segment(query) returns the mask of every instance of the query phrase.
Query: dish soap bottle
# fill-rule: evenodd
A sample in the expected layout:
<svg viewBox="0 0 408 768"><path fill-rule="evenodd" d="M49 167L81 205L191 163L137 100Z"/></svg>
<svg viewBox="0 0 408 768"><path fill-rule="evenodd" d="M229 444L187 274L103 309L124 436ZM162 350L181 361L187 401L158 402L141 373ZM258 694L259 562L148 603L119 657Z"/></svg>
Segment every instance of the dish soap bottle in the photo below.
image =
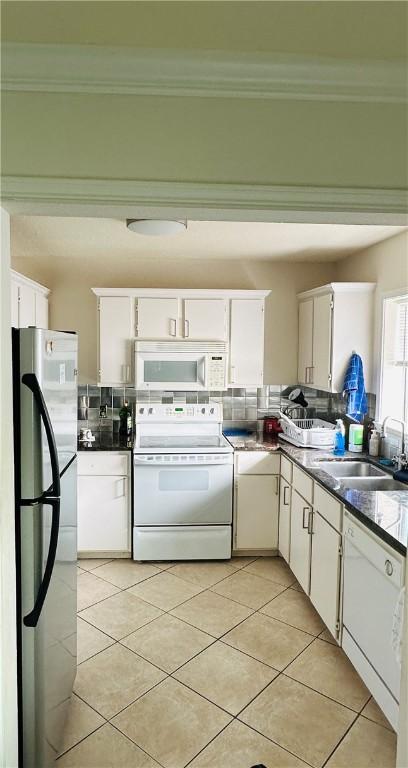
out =
<svg viewBox="0 0 408 768"><path fill-rule="evenodd" d="M333 454L337 456L343 456L345 452L345 429L343 421L341 419L337 419L336 421L335 436L335 440L334 445Z"/></svg>
<svg viewBox="0 0 408 768"><path fill-rule="evenodd" d="M372 432L369 442L369 455L374 457L378 457L380 452L380 432L375 429Z"/></svg>

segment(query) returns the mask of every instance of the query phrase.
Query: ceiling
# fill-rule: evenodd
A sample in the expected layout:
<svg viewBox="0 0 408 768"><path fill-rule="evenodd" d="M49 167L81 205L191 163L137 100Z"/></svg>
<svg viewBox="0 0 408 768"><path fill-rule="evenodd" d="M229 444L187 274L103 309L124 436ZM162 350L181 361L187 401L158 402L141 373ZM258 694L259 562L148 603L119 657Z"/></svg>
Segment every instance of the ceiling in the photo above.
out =
<svg viewBox="0 0 408 768"><path fill-rule="evenodd" d="M139 0L135 2L106 2L59 0L55 2L2 0L2 39L17 42L76 44L146 48L221 50L233 52L279 53L365 60L369 58L387 60L403 59L407 54L407 39L406 32L408 8L406 3L391 0L346 2L339 0L328 2L287 0L271 2L227 2L216 0L205 2L155 2Z"/></svg>
<svg viewBox="0 0 408 768"><path fill-rule="evenodd" d="M31 258L41 261L58 258L68 260L96 260L102 264L112 260L157 259L211 260L218 259L288 261L336 261L352 253L402 232L408 227L357 225L244 222L189 221L187 231L171 236L150 237L139 235L127 230L124 220L60 217L14 216L12 220L12 258Z"/></svg>

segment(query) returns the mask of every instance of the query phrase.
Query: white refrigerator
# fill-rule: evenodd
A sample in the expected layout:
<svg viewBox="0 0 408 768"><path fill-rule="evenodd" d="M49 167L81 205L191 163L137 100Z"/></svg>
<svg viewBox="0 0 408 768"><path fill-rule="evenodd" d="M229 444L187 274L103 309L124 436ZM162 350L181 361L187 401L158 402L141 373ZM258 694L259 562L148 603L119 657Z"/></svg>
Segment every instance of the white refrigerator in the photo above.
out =
<svg viewBox="0 0 408 768"><path fill-rule="evenodd" d="M18 647L19 689L19 768L48 768L53 765L60 749L63 729L76 671L76 567L77 549L76 468L77 429L77 334L29 328L13 331L14 439L15 469Z"/></svg>

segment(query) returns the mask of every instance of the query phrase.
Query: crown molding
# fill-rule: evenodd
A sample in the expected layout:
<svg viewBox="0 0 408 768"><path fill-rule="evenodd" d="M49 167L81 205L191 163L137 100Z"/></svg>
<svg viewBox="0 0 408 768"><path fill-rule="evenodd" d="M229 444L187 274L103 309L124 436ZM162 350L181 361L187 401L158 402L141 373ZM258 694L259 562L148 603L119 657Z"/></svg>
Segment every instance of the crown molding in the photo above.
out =
<svg viewBox="0 0 408 768"><path fill-rule="evenodd" d="M130 94L139 95L310 100L394 103L406 103L408 97L406 71L403 62L371 60L359 61L302 57L277 54L229 54L218 51L182 51L75 45L61 45L22 43L7 43L3 45L2 58L3 63L2 86L4 90L14 91L65 92L95 94Z"/></svg>
<svg viewBox="0 0 408 768"><path fill-rule="evenodd" d="M3 176L2 181L2 199L6 207L13 212L39 212L49 210L50 206L59 206L71 210L77 209L80 215L93 215L96 208L108 210L130 217L142 209L145 214L153 218L159 216L163 209L170 215L204 218L208 214L217 219L230 214L232 219L251 220L267 220L269 213L273 220L294 221L311 221L310 213L322 215L314 220L337 222L343 220L350 223L354 220L360 223L389 223L400 225L408 225L408 194L407 190L359 188L265 185L96 179L13 176ZM342 213L351 215L343 217Z"/></svg>
<svg viewBox="0 0 408 768"><path fill-rule="evenodd" d="M10 271L12 279L16 282L27 286L42 294L46 297L48 297L50 293L50 289L39 283L14 270Z"/></svg>

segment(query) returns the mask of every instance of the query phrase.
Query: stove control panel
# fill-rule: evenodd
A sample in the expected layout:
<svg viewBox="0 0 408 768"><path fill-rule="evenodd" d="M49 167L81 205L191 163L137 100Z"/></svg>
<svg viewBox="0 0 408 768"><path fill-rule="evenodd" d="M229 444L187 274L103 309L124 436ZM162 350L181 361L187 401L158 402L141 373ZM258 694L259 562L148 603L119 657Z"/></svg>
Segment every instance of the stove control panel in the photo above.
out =
<svg viewBox="0 0 408 768"><path fill-rule="evenodd" d="M136 410L136 423L153 422L171 422L175 421L188 422L214 422L218 423L222 421L222 403L214 402L204 404L195 404L181 403L165 404L161 403L144 405L138 404Z"/></svg>

